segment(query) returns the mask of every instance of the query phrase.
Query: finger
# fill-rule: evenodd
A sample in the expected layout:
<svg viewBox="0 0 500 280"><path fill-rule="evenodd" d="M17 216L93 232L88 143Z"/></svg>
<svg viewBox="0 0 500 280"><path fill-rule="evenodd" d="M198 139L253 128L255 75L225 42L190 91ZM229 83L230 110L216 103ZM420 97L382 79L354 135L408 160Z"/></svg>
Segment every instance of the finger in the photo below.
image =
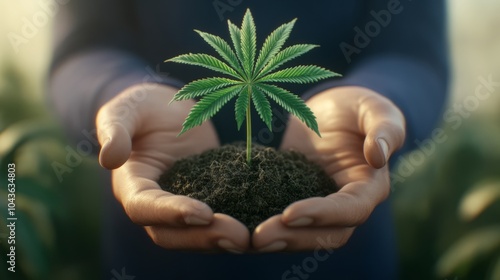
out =
<svg viewBox="0 0 500 280"><path fill-rule="evenodd" d="M209 226L189 227L178 227L156 226L146 227L146 230L156 245L169 249L189 249L198 250L202 249L209 250L223 250L235 253L242 253L249 248L250 233L244 225L235 219L227 215L216 213L212 222Z"/></svg>
<svg viewBox="0 0 500 280"><path fill-rule="evenodd" d="M118 201L123 205L125 211L132 221L141 225L169 225L173 226L192 225L207 225L212 221L213 215L211 208L204 203L200 201L184 196L173 195L172 193L162 190L157 182L159 177L163 172L161 168L141 162L134 161L133 158L120 167L112 172L112 184L113 192Z"/></svg>
<svg viewBox="0 0 500 280"><path fill-rule="evenodd" d="M405 120L403 115L399 109L390 101L384 97L377 95L373 95L366 98L361 102L359 115L361 116L360 123L362 130L366 135L364 143L364 155L368 163L375 168L380 168L385 166L391 154L392 154L404 144L405 134Z"/></svg>
<svg viewBox="0 0 500 280"><path fill-rule="evenodd" d="M257 227L252 237L252 244L255 249L260 252L266 252L289 251L325 249L329 250L333 248L339 248L345 245L355 229L351 227L315 227L291 228L283 224L281 215L277 215L265 221Z"/></svg>
<svg viewBox="0 0 500 280"><path fill-rule="evenodd" d="M323 198L319 197L311 198L295 202L284 210L282 218L282 222L287 225L293 227L320 226L353 227L357 226L365 222L379 203L386 199L390 190L389 182L384 183L385 185L372 184L365 182L354 182L346 185L338 192Z"/></svg>
<svg viewBox="0 0 500 280"><path fill-rule="evenodd" d="M113 123L104 128L98 128L98 130L102 136L98 138L102 139L106 139L101 142L102 147L99 156L99 162L102 167L109 169L115 169L119 167L125 163L129 157L131 152L132 146L132 142L130 133L127 130L121 123Z"/></svg>
<svg viewBox="0 0 500 280"><path fill-rule="evenodd" d="M114 193L119 202L123 205L125 212L134 223L145 226L158 225L178 226L193 225L207 225L211 223L213 218L213 213L210 207L203 202L184 196L176 195L162 190L155 181L143 178L126 178L127 181L133 180L128 184L124 183L120 180L125 176L123 175L115 180L115 174L112 175L114 180L113 187Z"/></svg>
<svg viewBox="0 0 500 280"><path fill-rule="evenodd" d="M130 155L132 147L132 139L137 123L137 119L130 109L129 110L125 110L120 98L109 102L100 109L97 115L96 122L98 140L101 145L101 150L99 156L99 161L102 166L108 169L114 169L119 167L124 164Z"/></svg>

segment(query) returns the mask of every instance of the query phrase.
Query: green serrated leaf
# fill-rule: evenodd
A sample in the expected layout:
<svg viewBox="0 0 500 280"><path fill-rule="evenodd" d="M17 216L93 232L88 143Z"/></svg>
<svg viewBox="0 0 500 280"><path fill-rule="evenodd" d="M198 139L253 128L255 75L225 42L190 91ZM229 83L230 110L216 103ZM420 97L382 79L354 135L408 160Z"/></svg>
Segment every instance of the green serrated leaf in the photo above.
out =
<svg viewBox="0 0 500 280"><path fill-rule="evenodd" d="M235 107L235 115L237 123L237 127L239 131L246 117L247 107L248 109L249 103L249 93L247 89L247 87L244 87L241 92L236 102Z"/></svg>
<svg viewBox="0 0 500 280"><path fill-rule="evenodd" d="M266 64L279 52L286 41L288 39L291 32L296 21L296 18L290 22L282 25L274 31L267 37L259 54L256 64L255 69L255 73L259 73Z"/></svg>
<svg viewBox="0 0 500 280"><path fill-rule="evenodd" d="M293 83L297 83L301 84L315 82L324 79L333 77L338 76L338 74L320 67L312 65L305 66L301 65L303 66L298 66L281 70L277 72L269 74L266 76L259 79L259 82L276 82Z"/></svg>
<svg viewBox="0 0 500 280"><path fill-rule="evenodd" d="M228 19L228 26L232 43L237 56L240 62L240 65L243 65L243 51L241 45L241 30L234 24L230 21Z"/></svg>
<svg viewBox="0 0 500 280"><path fill-rule="evenodd" d="M247 77L249 80L252 76L255 61L256 51L256 29L253 17L249 9L248 9L244 16L241 28L241 47L243 55L243 61L242 63L244 71L247 75Z"/></svg>
<svg viewBox="0 0 500 280"><path fill-rule="evenodd" d="M188 116L184 122L182 130L179 134L180 135L194 127L201 125L205 121L210 118L218 112L222 106L226 104L230 100L241 92L242 88L241 86L233 86L231 87L222 89L215 92L202 98L191 110Z"/></svg>
<svg viewBox="0 0 500 280"><path fill-rule="evenodd" d="M232 76L238 79L241 79L237 72L225 63L214 57L210 55L204 54L184 54L186 55L181 55L165 61L166 62L174 62L184 64L200 66L205 68L225 74Z"/></svg>
<svg viewBox="0 0 500 280"><path fill-rule="evenodd" d="M277 102L278 104L297 117L303 122L319 136L321 137L315 117L313 113L305 103L302 99L286 90L279 87L273 85L261 84L254 85L260 90L267 94L270 98Z"/></svg>
<svg viewBox="0 0 500 280"><path fill-rule="evenodd" d="M194 81L186 85L178 92L175 95L171 102L195 98L200 97L204 95L209 94L219 89L240 83L239 81L223 78L216 77L214 78L208 78Z"/></svg>
<svg viewBox="0 0 500 280"><path fill-rule="evenodd" d="M214 48L217 52L232 68L238 72L241 67L237 57L235 53L228 43L223 39L218 36L213 35L208 33L197 30L195 30L208 44ZM238 73L241 74L243 73Z"/></svg>
<svg viewBox="0 0 500 280"><path fill-rule="evenodd" d="M255 107L260 117L268 127L270 131L272 131L272 127L271 123L272 119L272 115L271 106L265 95L260 91L256 88L255 87L252 91L252 99Z"/></svg>
<svg viewBox="0 0 500 280"><path fill-rule="evenodd" d="M266 75L272 71L276 69L285 63L304 54L317 47L317 45L303 44L298 45L294 45L286 48L276 54L265 66L258 75L258 78L262 77Z"/></svg>

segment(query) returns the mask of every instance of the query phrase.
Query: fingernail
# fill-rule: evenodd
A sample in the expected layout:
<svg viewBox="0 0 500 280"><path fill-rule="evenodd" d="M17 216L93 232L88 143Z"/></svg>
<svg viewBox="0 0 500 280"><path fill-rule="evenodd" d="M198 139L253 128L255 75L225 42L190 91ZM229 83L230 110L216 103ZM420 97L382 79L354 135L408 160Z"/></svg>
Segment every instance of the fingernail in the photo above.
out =
<svg viewBox="0 0 500 280"><path fill-rule="evenodd" d="M295 220L288 223L287 224L288 226L295 227L301 227L310 225L313 223L313 219L308 217L302 217L304 218L299 218Z"/></svg>
<svg viewBox="0 0 500 280"><path fill-rule="evenodd" d="M99 163L101 166L106 168L105 163L104 165L104 160L103 151L105 151L111 140L109 137L105 139L102 144L101 147L99 154Z"/></svg>
<svg viewBox="0 0 500 280"><path fill-rule="evenodd" d="M205 219L200 218L195 216L190 216L184 218L186 224L188 225L201 226L210 224L210 221Z"/></svg>
<svg viewBox="0 0 500 280"><path fill-rule="evenodd" d="M237 254L241 254L243 253L234 243L229 240L226 239L222 239L218 241L218 246L223 249L231 253Z"/></svg>
<svg viewBox="0 0 500 280"><path fill-rule="evenodd" d="M379 138L378 141L380 147L383 153L383 156L385 160L385 162L387 162L389 158L389 149L388 144L386 140L382 138Z"/></svg>
<svg viewBox="0 0 500 280"><path fill-rule="evenodd" d="M259 249L259 252L265 253L269 252L273 252L280 251L286 248L287 247L287 243L284 241L277 241L263 248Z"/></svg>

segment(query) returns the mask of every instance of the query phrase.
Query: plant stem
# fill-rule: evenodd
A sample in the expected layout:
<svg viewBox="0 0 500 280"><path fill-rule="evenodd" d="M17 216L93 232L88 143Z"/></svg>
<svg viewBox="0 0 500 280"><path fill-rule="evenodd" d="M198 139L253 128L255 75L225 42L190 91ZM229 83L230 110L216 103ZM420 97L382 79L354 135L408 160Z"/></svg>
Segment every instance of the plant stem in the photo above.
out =
<svg viewBox="0 0 500 280"><path fill-rule="evenodd" d="M246 155L247 165L250 166L251 164L251 155L252 139L252 135L251 108L251 96L252 94L251 87L248 87L248 103L246 115L246 131L247 135Z"/></svg>

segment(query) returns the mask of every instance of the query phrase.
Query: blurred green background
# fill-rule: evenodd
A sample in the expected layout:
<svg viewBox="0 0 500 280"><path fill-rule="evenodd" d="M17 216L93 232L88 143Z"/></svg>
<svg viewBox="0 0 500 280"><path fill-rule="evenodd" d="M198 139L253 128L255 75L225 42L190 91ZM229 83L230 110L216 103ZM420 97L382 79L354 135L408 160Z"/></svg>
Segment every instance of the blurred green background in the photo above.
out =
<svg viewBox="0 0 500 280"><path fill-rule="evenodd" d="M500 86L485 87L481 80L490 80L500 83L500 2L493 0L449 0L449 21L453 79L448 110L439 127L440 139L420 139L422 148L397 159L393 174L393 197L401 257L401 279L500 279L500 96ZM50 59L51 16L37 26L31 37L21 41L15 34L20 34L25 21L41 10L37 0L0 1L0 73L0 256L0 279L98 279L99 259L99 202L98 167L94 157L83 157L83 162L59 179L53 169L54 162L65 163L70 146L61 130L49 113L43 96L47 66ZM7 272L5 257L8 252L6 220L7 196L6 186L7 164L16 162L17 265L15 274ZM480 100L476 95L476 88L482 84L484 92ZM465 109L457 112L458 105Z"/></svg>
<svg viewBox="0 0 500 280"><path fill-rule="evenodd" d="M0 261L0 279L43 280L47 279L62 280L98 279L99 267L99 221L100 194L96 176L100 169L93 157L82 157L82 162L59 179L53 169L54 162L66 165L67 148L71 148L62 131L50 114L43 96L45 85L46 71L50 57L50 44L51 16L40 17L38 24L23 38L18 37L27 19L31 20L36 13L40 13L39 1L27 0L16 1L0 0L0 7L0 77ZM16 246L16 262L15 273L7 271L9 265L5 260L11 246L7 243L9 232L7 226L7 166L10 162L16 164Z"/></svg>

